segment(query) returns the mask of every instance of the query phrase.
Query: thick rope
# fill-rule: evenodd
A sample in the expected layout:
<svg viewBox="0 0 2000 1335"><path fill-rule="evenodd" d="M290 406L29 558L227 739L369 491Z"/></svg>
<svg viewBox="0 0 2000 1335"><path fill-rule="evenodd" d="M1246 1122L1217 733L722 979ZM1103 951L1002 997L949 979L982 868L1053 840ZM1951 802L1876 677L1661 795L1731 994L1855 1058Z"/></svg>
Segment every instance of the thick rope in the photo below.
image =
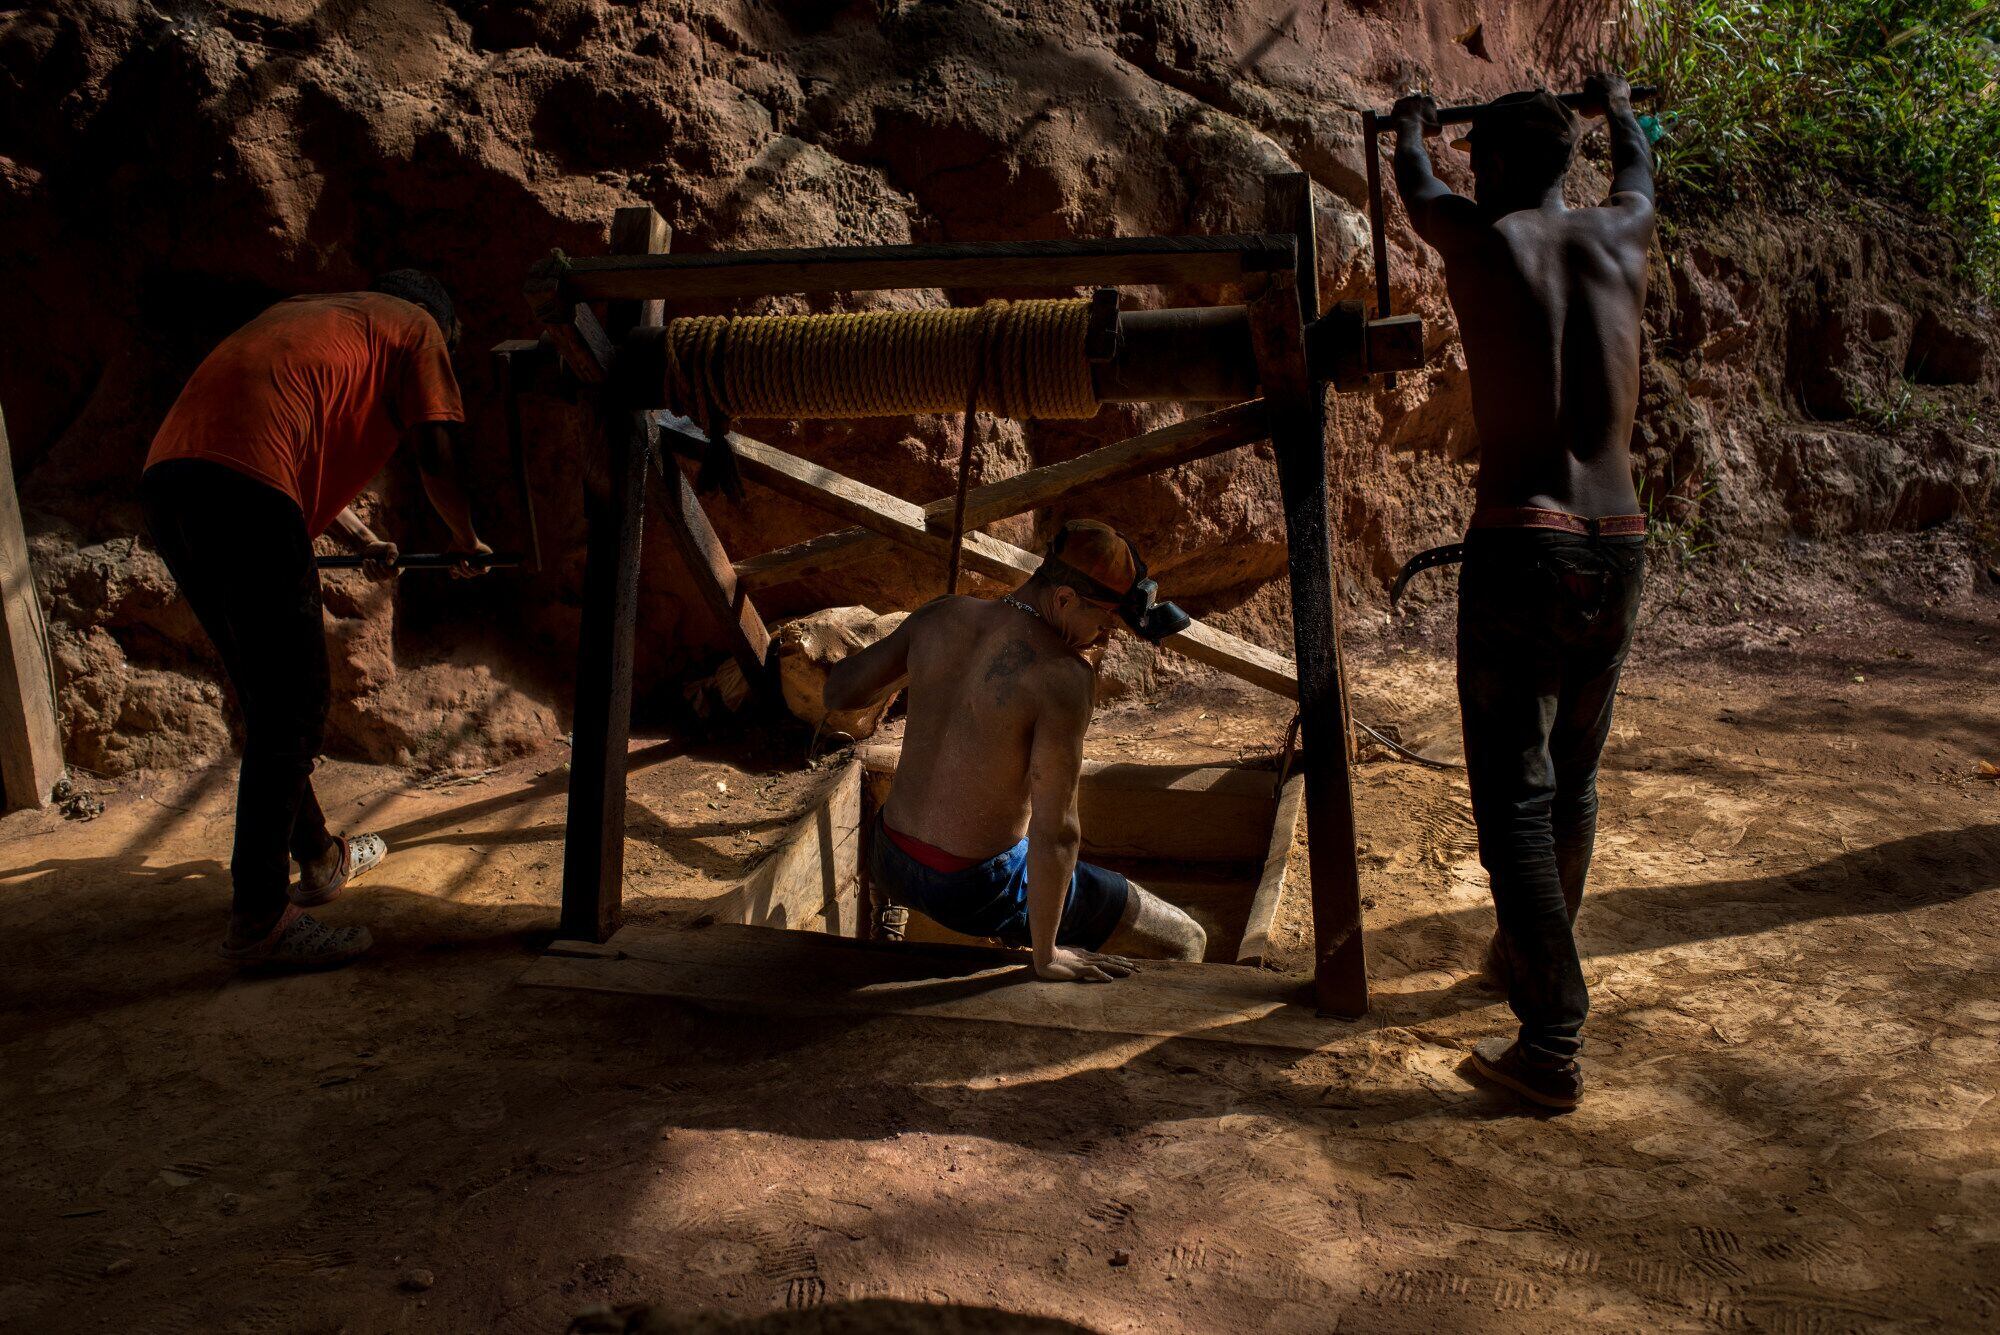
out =
<svg viewBox="0 0 2000 1335"><path fill-rule="evenodd" d="M975 393L985 410L1016 419L1086 418L1096 414L1098 403L1084 346L1091 306L1087 299L992 301L981 307L821 315L679 318L667 324L666 397L675 413L704 424L742 418L791 419L884 416L962 412Z"/></svg>
<svg viewBox="0 0 2000 1335"><path fill-rule="evenodd" d="M981 391L990 373L990 355L995 312L994 304L979 309L975 316L973 376L961 420L961 442L956 474L957 485L946 564L945 592L948 597L957 594L964 535L964 523L973 455L977 439L977 416Z"/></svg>

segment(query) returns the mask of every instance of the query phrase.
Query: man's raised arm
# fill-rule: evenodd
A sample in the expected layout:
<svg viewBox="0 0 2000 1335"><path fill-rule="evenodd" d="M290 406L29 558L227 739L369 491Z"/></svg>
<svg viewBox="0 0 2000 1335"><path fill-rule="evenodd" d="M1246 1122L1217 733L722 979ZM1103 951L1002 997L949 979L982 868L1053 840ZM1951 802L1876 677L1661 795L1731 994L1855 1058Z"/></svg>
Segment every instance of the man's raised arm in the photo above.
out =
<svg viewBox="0 0 2000 1335"><path fill-rule="evenodd" d="M1588 77L1584 86L1586 113L1606 116L1610 139L1613 175L1612 196L1639 196L1649 205L1655 200L1651 148L1631 106L1629 84L1623 76L1613 73L1599 73Z"/></svg>
<svg viewBox="0 0 2000 1335"><path fill-rule="evenodd" d="M1474 202L1454 193L1434 173L1424 136L1440 132L1434 101L1426 94L1409 94L1397 101L1390 115L1396 138L1393 167L1396 186L1416 233L1427 242L1437 247L1453 222L1477 215ZM1375 152L1372 143L1366 151Z"/></svg>

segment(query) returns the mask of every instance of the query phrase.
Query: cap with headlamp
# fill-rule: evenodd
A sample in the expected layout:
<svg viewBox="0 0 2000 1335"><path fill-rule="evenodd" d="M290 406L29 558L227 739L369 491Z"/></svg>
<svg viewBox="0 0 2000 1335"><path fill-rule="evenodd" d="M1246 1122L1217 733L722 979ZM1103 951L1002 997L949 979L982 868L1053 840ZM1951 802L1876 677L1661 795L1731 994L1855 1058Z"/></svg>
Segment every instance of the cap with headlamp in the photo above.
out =
<svg viewBox="0 0 2000 1335"><path fill-rule="evenodd" d="M1058 531L1046 553L1036 575L1048 583L1069 587L1088 600L1110 608L1136 636L1156 644L1190 627L1191 619L1176 603L1160 601L1158 583L1148 576L1146 564L1131 541L1119 534L1135 571L1129 587L1121 592L1062 558L1072 532L1069 525Z"/></svg>

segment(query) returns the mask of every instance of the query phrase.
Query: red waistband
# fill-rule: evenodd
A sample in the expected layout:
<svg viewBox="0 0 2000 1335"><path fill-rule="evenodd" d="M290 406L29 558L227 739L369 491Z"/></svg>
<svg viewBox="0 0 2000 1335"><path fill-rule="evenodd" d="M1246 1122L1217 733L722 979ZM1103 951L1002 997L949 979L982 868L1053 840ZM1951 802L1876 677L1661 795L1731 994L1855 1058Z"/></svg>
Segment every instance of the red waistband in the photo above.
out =
<svg viewBox="0 0 2000 1335"><path fill-rule="evenodd" d="M1646 531L1647 517L1639 514L1587 517L1556 510L1534 507L1490 507L1476 511L1469 525L1470 529L1531 528L1548 529L1586 536L1643 536Z"/></svg>
<svg viewBox="0 0 2000 1335"><path fill-rule="evenodd" d="M984 859L962 857L900 832L887 825L885 820L882 827L885 834L909 857L928 868L943 873L955 873L977 865Z"/></svg>

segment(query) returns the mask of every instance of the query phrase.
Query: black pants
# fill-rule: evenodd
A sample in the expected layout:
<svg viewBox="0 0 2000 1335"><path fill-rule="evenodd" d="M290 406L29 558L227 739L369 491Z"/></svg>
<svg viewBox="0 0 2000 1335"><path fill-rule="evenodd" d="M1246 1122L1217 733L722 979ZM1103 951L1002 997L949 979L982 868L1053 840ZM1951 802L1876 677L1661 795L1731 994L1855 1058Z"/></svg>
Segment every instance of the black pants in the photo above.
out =
<svg viewBox="0 0 2000 1335"><path fill-rule="evenodd" d="M1590 862L1596 826L1598 762L1611 722L1615 689L1636 623L1644 577L1643 538L1594 539L1544 530L1475 530L1469 537L1460 581L1457 676L1472 802L1482 863L1489 873L1512 1009L1519 1020L1523 1053L1536 1062L1566 1062L1578 1054L1589 1001L1572 932Z"/></svg>
<svg viewBox="0 0 2000 1335"><path fill-rule="evenodd" d="M303 863L321 857L332 843L309 777L322 742L330 692L320 587L302 512L288 496L225 466L202 460L170 460L147 470L140 487L154 543L218 652L243 712L244 732L232 860L233 911L242 927L266 926L284 912L291 857Z"/></svg>

